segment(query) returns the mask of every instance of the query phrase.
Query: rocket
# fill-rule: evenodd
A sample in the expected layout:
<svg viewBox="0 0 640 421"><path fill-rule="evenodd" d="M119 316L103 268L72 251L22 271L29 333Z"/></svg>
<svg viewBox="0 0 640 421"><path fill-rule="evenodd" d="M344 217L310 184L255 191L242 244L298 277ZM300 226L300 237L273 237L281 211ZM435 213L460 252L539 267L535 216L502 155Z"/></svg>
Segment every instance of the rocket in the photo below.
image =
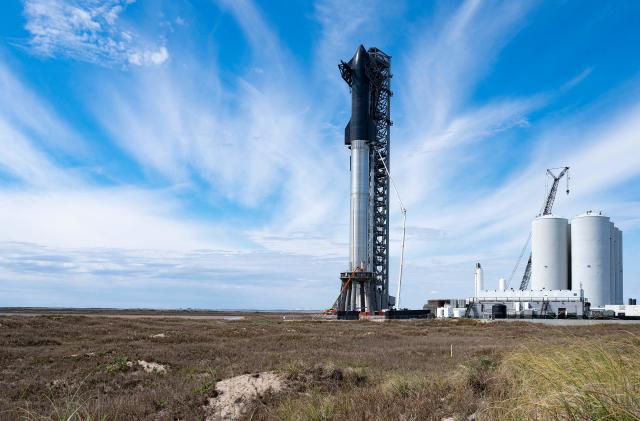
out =
<svg viewBox="0 0 640 421"><path fill-rule="evenodd" d="M366 50L361 44L351 59L338 65L342 77L351 89L351 117L345 128L344 141L350 152L350 215L349 238L349 270L340 273L341 291L335 305L338 310L354 310L374 312L389 308L388 279L388 177L385 172L388 164L390 115L390 57L375 47Z"/></svg>
<svg viewBox="0 0 640 421"><path fill-rule="evenodd" d="M351 198L350 229L350 271L359 270L365 272L371 272L371 266L369 252L369 237L370 157L370 145L375 136L375 125L371 117L370 96L371 84L367 72L367 66L371 59L364 47L360 45L352 58L348 63L342 62L340 67L344 78L351 87L352 102L351 117L345 128L345 144L351 149Z"/></svg>

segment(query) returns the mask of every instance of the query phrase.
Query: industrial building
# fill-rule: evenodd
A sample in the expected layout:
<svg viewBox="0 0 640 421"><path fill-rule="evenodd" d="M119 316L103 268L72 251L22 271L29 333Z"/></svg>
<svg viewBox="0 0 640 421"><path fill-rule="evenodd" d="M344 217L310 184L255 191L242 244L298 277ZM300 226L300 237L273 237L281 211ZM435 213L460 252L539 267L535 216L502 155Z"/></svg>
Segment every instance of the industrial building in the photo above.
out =
<svg viewBox="0 0 640 421"><path fill-rule="evenodd" d="M531 231L530 288L526 289L507 288L504 279L499 280L497 289L485 289L483 270L479 263L475 266L474 295L468 301L467 316L476 317L493 313L494 306L504 306L508 314L518 317L536 316L581 317L596 309L604 310L606 305L623 305L623 282L622 233L608 217L600 213L589 211L570 220L549 214L539 216L532 223Z"/></svg>

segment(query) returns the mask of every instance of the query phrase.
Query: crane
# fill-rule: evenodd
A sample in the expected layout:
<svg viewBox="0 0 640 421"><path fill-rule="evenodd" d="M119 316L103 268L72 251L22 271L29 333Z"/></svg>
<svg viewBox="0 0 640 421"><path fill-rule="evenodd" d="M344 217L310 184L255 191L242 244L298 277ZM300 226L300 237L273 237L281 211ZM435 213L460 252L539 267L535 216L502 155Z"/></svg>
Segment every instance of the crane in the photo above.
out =
<svg viewBox="0 0 640 421"><path fill-rule="evenodd" d="M547 177L553 180L551 186L548 191L548 194L539 214L536 216L542 216L551 214L552 209L560 181L566 174L567 178L567 183L566 194L569 195L569 167L561 167L557 168L546 169ZM526 290L529 285L531 275L532 259L532 254L530 253L520 286L519 290ZM513 270L509 279L509 285L522 259L531 239L531 231L528 238L517 262ZM556 175L553 171L562 170Z"/></svg>

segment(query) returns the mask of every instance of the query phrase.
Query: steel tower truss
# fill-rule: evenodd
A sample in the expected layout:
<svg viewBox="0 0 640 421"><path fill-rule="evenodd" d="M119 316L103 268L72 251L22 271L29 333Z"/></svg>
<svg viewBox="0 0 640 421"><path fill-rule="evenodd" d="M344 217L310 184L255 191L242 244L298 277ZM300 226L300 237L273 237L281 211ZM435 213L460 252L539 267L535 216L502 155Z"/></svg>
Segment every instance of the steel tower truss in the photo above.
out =
<svg viewBox="0 0 640 421"><path fill-rule="evenodd" d="M375 139L371 145L370 151L371 213L370 230L371 264L375 277L377 295L381 309L389 308L389 180L385 166L390 169L390 128L392 124L390 116L390 101L392 94L390 87L391 77L391 57L376 48L371 48L367 51L371 59L367 71L371 84L370 114L375 124Z"/></svg>

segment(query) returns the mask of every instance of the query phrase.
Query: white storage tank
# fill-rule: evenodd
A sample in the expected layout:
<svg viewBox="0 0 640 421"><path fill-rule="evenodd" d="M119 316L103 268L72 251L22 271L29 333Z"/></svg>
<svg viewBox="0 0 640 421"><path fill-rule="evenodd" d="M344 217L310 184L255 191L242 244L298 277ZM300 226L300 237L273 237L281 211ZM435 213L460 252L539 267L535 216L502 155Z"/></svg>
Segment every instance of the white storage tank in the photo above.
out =
<svg viewBox="0 0 640 421"><path fill-rule="evenodd" d="M532 261L531 290L567 290L569 286L569 253L568 230L568 220L551 215L537 217L532 224Z"/></svg>
<svg viewBox="0 0 640 421"><path fill-rule="evenodd" d="M608 304L619 304L617 301L617 291L618 285L617 281L618 267L617 269L618 260L617 256L618 250L617 244L618 242L617 229L612 221L610 223L610 259L611 263L610 268L610 275L609 290L610 296Z"/></svg>
<svg viewBox="0 0 640 421"><path fill-rule="evenodd" d="M617 268L616 291L616 299L618 304L624 304L623 287L623 250L622 243L623 245L622 231L616 228L618 253L617 251Z"/></svg>
<svg viewBox="0 0 640 421"><path fill-rule="evenodd" d="M574 218L571 223L571 259L572 289L578 292L582 286L584 297L590 302L592 307L603 307L610 302L611 295L610 288L611 264L611 229L609 217L591 212L587 212Z"/></svg>
<svg viewBox="0 0 640 421"><path fill-rule="evenodd" d="M571 229L571 225L570 221L567 225L567 248L568 262L567 261L568 268L568 282L567 289L570 290L572 289L572 283L571 262Z"/></svg>

